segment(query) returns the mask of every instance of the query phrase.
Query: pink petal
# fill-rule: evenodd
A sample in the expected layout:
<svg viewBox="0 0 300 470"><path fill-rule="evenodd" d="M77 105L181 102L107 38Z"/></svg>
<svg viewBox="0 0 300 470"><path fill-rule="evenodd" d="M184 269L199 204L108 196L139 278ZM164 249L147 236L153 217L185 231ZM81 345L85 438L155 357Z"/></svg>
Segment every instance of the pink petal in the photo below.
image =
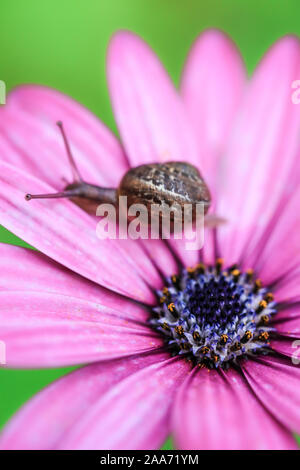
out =
<svg viewBox="0 0 300 470"><path fill-rule="evenodd" d="M300 337L300 315L299 308L295 309L283 311L276 315L274 319L277 332L284 336L288 336L296 338Z"/></svg>
<svg viewBox="0 0 300 470"><path fill-rule="evenodd" d="M186 379L179 391L174 409L173 422L175 429L175 440L179 449L215 449L220 450L225 449L244 450L249 449L253 450L260 449L297 449L295 442L290 433L270 416L255 398L245 383L240 374L231 369L225 372L204 369L197 370Z"/></svg>
<svg viewBox="0 0 300 470"><path fill-rule="evenodd" d="M147 44L134 34L126 31L121 31L114 35L109 47L107 64L108 80L115 115L125 149L133 167L143 163L170 161L178 160L185 161L199 165L200 158L195 136L193 132L185 110L175 89L159 61Z"/></svg>
<svg viewBox="0 0 300 470"><path fill-rule="evenodd" d="M149 313L137 303L126 299L118 294L111 292L65 268L41 253L24 248L0 243L0 271L6 274L0 277L0 291L27 292L33 291L43 293L63 295L84 300L91 301L98 304L99 310L102 305L107 308L120 313L125 318L135 320L141 322L147 322Z"/></svg>
<svg viewBox="0 0 300 470"><path fill-rule="evenodd" d="M184 267L192 267L196 265L199 261L199 249L193 249L191 250L187 249L187 244L189 241L185 236L183 232L182 239L174 239L173 235L168 242L169 247Z"/></svg>
<svg viewBox="0 0 300 470"><path fill-rule="evenodd" d="M90 301L69 296L51 293L41 293L34 291L0 291L0 336L6 347L6 362L8 367L53 367L104 360L152 350L162 346L162 339L152 332L150 328L124 318L121 312L105 306L99 302Z"/></svg>
<svg viewBox="0 0 300 470"><path fill-rule="evenodd" d="M265 357L258 362L248 361L244 363L243 368L247 380L258 398L263 404L282 424L290 429L294 432L300 433L300 399L299 394L300 372L299 366L293 365L290 360Z"/></svg>
<svg viewBox="0 0 300 470"><path fill-rule="evenodd" d="M170 359L165 362L154 364L140 371L121 382L102 396L96 404L89 411L61 444L58 448L65 449L155 449L161 446L170 430L169 418L170 408L173 402L176 391L190 368L187 362Z"/></svg>
<svg viewBox="0 0 300 470"><path fill-rule="evenodd" d="M233 125L243 94L246 80L245 73L245 68L240 55L232 41L223 33L217 30L208 30L200 35L193 45L189 54L184 68L181 87L182 95L195 127L200 147L206 153L203 162L203 173L211 191L215 194L216 177L219 159L223 152Z"/></svg>
<svg viewBox="0 0 300 470"><path fill-rule="evenodd" d="M221 166L221 172L219 176L218 192L221 197L216 211L230 220L220 229L220 244L223 250L223 255L229 263L238 261L243 253L245 257L245 262L248 266L252 264L251 249L259 239L282 198L289 190L290 179L299 171L298 158L300 122L300 112L291 100L291 83L300 73L300 49L298 40L293 37L285 37L276 43L264 58L258 67L250 84L245 101Z"/></svg>
<svg viewBox="0 0 300 470"><path fill-rule="evenodd" d="M145 367L147 368L152 364L165 359L166 355L148 355L105 362L81 368L55 382L40 392L32 399L14 416L5 429L0 439L0 448L5 450L16 449L54 449L60 446L74 427L76 427L93 406L111 389L115 387L127 377Z"/></svg>
<svg viewBox="0 0 300 470"><path fill-rule="evenodd" d="M286 302L292 299L300 299L299 283L300 271L300 265L295 264L294 269L290 268L287 270L283 269L277 273L276 280L282 276L281 282L276 285L274 290L275 298L277 302ZM277 257L272 256L272 260ZM294 254L297 256L297 253Z"/></svg>
<svg viewBox="0 0 300 470"><path fill-rule="evenodd" d="M281 338L272 340L270 344L271 348L276 352L288 358L296 357L299 358L299 354L297 354L297 348L299 351L300 341L298 340L297 339L295 343L295 338L290 338L282 336ZM299 338L299 334L298 332L298 336Z"/></svg>
<svg viewBox="0 0 300 470"><path fill-rule="evenodd" d="M144 246L145 251L151 260L154 265L158 267L163 277L168 277L178 272L178 266L176 262L176 256L174 256L174 253L167 243L159 239L150 239L142 240L143 248Z"/></svg>
<svg viewBox="0 0 300 470"><path fill-rule="evenodd" d="M59 119L63 122L73 154L79 169L84 179L91 183L109 186L117 186L121 178L128 168L127 160L120 144L113 134L106 128L100 120L84 107L69 97L53 89L36 85L23 85L15 89L9 94L6 106L0 110L0 146L2 159L16 166L41 179L57 189L61 189L64 183L63 178L70 182L72 181L72 175L63 143L56 123Z"/></svg>
<svg viewBox="0 0 300 470"><path fill-rule="evenodd" d="M116 240L109 239L103 240L98 239L96 233L96 223L91 217L68 200L34 200L29 202L25 201L24 196L29 190L34 193L54 192L52 187L0 161L0 190L2 195L0 202L1 223L8 229L47 255L85 277L115 291L142 301L151 302L155 299L146 284L150 282L155 287L161 285L161 280L156 269L139 246L129 239L122 245Z"/></svg>
<svg viewBox="0 0 300 470"><path fill-rule="evenodd" d="M270 283L280 276L281 272L288 272L295 266L300 267L300 237L298 236L300 225L299 203L300 195L299 180L297 177L296 181L290 181L288 184L288 192L282 200L274 216L257 246L254 255L256 270L265 283ZM300 294L299 285L299 281L297 278L298 294Z"/></svg>

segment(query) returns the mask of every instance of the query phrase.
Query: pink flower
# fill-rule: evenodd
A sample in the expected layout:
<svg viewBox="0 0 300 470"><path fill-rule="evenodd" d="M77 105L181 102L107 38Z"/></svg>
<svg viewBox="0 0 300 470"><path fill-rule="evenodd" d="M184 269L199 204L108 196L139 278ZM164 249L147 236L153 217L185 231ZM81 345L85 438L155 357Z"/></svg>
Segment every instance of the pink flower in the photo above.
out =
<svg viewBox="0 0 300 470"><path fill-rule="evenodd" d="M157 59L143 41L127 31L116 34L110 44L107 65L109 86L122 144L88 111L57 91L37 86L22 86L13 91L0 114L0 206L2 224L41 252L1 244L0 339L6 343L8 367L43 367L90 363L54 383L42 391L20 410L4 430L0 443L2 449L149 449L159 447L169 434L173 434L177 448L186 449L297 449L291 432L300 432L300 368L296 364L294 342L300 335L299 297L300 253L299 223L299 190L300 110L291 101L291 83L300 76L300 45L294 37L286 37L277 42L265 56L248 84L243 63L233 44L219 31L207 31L195 42L185 65L181 88L183 100L179 97ZM205 245L201 253L184 251L183 245L160 241L98 240L95 231L95 220L67 199L24 201L24 193L46 193L60 190L72 176L60 137L54 123L62 119L81 174L87 182L116 187L128 167L155 161L184 160L200 167L212 192L216 212L227 218L228 223L215 230L207 230ZM158 306L157 294L163 298Z"/></svg>

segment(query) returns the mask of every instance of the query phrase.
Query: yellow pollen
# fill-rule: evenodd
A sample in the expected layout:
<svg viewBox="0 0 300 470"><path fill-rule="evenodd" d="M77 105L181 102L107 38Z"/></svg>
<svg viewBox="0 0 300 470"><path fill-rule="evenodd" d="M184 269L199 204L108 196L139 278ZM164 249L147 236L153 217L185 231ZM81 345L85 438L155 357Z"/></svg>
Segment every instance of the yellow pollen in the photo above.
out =
<svg viewBox="0 0 300 470"><path fill-rule="evenodd" d="M249 340L251 339L253 335L251 331L247 330L245 333L245 335L248 341Z"/></svg>
<svg viewBox="0 0 300 470"><path fill-rule="evenodd" d="M261 317L261 321L265 324L268 324L269 322L269 317L268 315L264 315Z"/></svg>
<svg viewBox="0 0 300 470"><path fill-rule="evenodd" d="M221 343L226 344L228 340L228 335L226 334L222 334L220 338L221 342Z"/></svg>
<svg viewBox="0 0 300 470"><path fill-rule="evenodd" d="M172 312L175 310L175 305L173 302L168 305L168 309L171 313Z"/></svg>
<svg viewBox="0 0 300 470"><path fill-rule="evenodd" d="M265 299L267 303L269 303L273 301L274 299L274 295L270 292L269 292L265 295Z"/></svg>
<svg viewBox="0 0 300 470"><path fill-rule="evenodd" d="M180 336L182 336L184 334L184 330L182 326L180 325L178 326L176 326L175 329L176 333Z"/></svg>
<svg viewBox="0 0 300 470"><path fill-rule="evenodd" d="M255 285L254 289L256 290L258 290L262 287L262 283L260 279L258 279L255 281Z"/></svg>
<svg viewBox="0 0 300 470"><path fill-rule="evenodd" d="M257 313L259 313L263 311L267 306L267 302L265 300L261 300L263 301L260 301L258 306L256 310Z"/></svg>
<svg viewBox="0 0 300 470"><path fill-rule="evenodd" d="M187 270L188 273L194 273L196 269L196 267L192 268L193 267L188 267Z"/></svg>
<svg viewBox="0 0 300 470"><path fill-rule="evenodd" d="M265 308L267 307L267 302L265 300L261 300L263 301L260 301L259 306L264 309Z"/></svg>
<svg viewBox="0 0 300 470"><path fill-rule="evenodd" d="M265 331L261 333L258 338L260 339L258 340L268 340L269 338L269 333Z"/></svg>
<svg viewBox="0 0 300 470"><path fill-rule="evenodd" d="M231 348L232 351L237 351L241 349L241 344L238 342L236 342Z"/></svg>
<svg viewBox="0 0 300 470"><path fill-rule="evenodd" d="M235 270L231 271L231 273L233 277L234 280L237 281L240 275L240 271L237 269L233 269Z"/></svg>
<svg viewBox="0 0 300 470"><path fill-rule="evenodd" d="M224 262L222 258L217 258L216 263L216 271L218 275L220 274L222 266L223 266L223 262Z"/></svg>
<svg viewBox="0 0 300 470"><path fill-rule="evenodd" d="M238 269L235 269L230 273L235 277L240 275L240 271Z"/></svg>
<svg viewBox="0 0 300 470"><path fill-rule="evenodd" d="M200 336L199 332L195 331L194 331L193 336L193 338L196 342L200 337Z"/></svg>

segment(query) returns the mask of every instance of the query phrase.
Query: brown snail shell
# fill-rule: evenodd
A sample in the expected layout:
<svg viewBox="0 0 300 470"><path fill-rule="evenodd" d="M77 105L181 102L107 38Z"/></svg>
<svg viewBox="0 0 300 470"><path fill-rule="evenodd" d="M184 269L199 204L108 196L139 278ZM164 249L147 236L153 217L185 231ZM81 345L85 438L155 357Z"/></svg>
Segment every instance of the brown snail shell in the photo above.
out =
<svg viewBox="0 0 300 470"><path fill-rule="evenodd" d="M211 199L209 191L199 171L193 166L184 162L166 162L168 163L146 164L130 169L124 176L119 185L118 194L121 196L127 196L129 206L133 204L145 204L147 207L153 204L168 204L170 207L175 202L180 205L189 204L203 203L205 214L209 208Z"/></svg>
<svg viewBox="0 0 300 470"><path fill-rule="evenodd" d="M134 204L142 204L146 206L149 214L153 205L158 205L162 207L170 207L175 203L178 209L177 215L172 213L171 218L172 222L178 216L183 218L183 207L189 203L192 217L195 218L195 212L196 204L203 203L204 215L208 211L211 200L210 193L198 169L188 163L182 162L168 162L166 163L146 164L130 169L124 176L119 185L118 192L118 196L127 196L128 207Z"/></svg>

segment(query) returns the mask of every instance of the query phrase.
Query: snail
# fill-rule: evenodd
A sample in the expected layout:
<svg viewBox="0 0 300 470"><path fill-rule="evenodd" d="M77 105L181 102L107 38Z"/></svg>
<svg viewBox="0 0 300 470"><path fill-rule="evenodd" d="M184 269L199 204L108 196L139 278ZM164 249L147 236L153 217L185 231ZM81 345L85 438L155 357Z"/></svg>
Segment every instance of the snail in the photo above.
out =
<svg viewBox="0 0 300 470"><path fill-rule="evenodd" d="M170 207L175 203L181 208L188 204L192 207L192 216L195 217L195 208L197 204L202 203L205 215L211 205L211 196L208 188L198 169L189 163L177 161L162 163L145 164L129 169L120 181L118 188L107 188L88 183L83 180L78 170L67 139L62 122L58 120L57 124L60 130L64 143L67 155L72 168L74 179L73 183L67 185L62 192L50 194L26 194L25 200L48 198L68 198L87 212L95 215L98 204L109 203L118 208L119 196L126 196L128 205L141 204L150 209L153 204ZM205 218L206 225L213 226L221 224L223 219L213 215Z"/></svg>

